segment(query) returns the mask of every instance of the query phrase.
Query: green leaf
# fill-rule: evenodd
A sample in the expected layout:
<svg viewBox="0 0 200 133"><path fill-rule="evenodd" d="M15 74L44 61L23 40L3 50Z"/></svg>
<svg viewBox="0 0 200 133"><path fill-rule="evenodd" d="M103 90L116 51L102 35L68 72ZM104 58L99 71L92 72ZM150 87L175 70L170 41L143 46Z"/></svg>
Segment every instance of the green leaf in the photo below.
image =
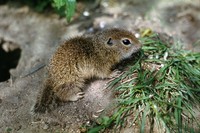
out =
<svg viewBox="0 0 200 133"><path fill-rule="evenodd" d="M86 133L98 133L105 127L101 126L97 126L91 129L88 129L90 130Z"/></svg>
<svg viewBox="0 0 200 133"><path fill-rule="evenodd" d="M76 0L53 0L55 4L55 7L59 10L63 7L64 8L64 12L66 16L68 22L70 22L71 19L74 14L76 5Z"/></svg>
<svg viewBox="0 0 200 133"><path fill-rule="evenodd" d="M182 105L180 104L182 104L182 100L181 97L178 97L177 100L177 106L180 108L175 108L175 116L176 122L178 126L179 133L183 132L182 131L182 120L181 116L182 110L180 109Z"/></svg>
<svg viewBox="0 0 200 133"><path fill-rule="evenodd" d="M66 12L65 12L67 19L67 20L69 23L71 19L74 14L76 5L76 0L67 0L66 7Z"/></svg>
<svg viewBox="0 0 200 133"><path fill-rule="evenodd" d="M147 104L142 115L141 127L141 131L139 132L144 133L145 132L145 128L147 116L150 106L151 105Z"/></svg>
<svg viewBox="0 0 200 133"><path fill-rule="evenodd" d="M55 4L56 8L60 9L61 7L65 5L67 0L53 0Z"/></svg>

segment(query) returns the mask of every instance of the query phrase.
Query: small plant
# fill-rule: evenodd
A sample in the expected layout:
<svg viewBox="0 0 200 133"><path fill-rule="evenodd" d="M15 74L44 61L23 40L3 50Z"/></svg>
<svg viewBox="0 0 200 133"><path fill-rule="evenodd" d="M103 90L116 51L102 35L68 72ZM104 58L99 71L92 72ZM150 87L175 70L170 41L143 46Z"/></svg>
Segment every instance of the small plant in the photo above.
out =
<svg viewBox="0 0 200 133"><path fill-rule="evenodd" d="M66 16L67 21L70 21L75 12L76 4L76 0L33 0L35 1L29 0L18 0L19 3L28 5L29 6L35 10L35 11L42 12L46 9L48 8L55 9L57 13L61 16ZM5 2L7 1L8 2L13 0L7 0Z"/></svg>
<svg viewBox="0 0 200 133"><path fill-rule="evenodd" d="M73 15L74 15L76 4L76 0L53 0L54 2L55 7L59 10L63 10L65 14L68 21L70 21Z"/></svg>
<svg viewBox="0 0 200 133"><path fill-rule="evenodd" d="M175 48L162 41L157 34L154 34L149 37L140 38L143 44L143 47L137 62L129 68L129 70L111 82L110 85L112 87L118 83L116 90L115 88L117 104L114 113L100 117L94 125L88 129L88 133L104 131L110 128L114 129L132 126L136 126L140 128L140 132L154 132L155 126L159 132L194 132L200 129L199 124L199 120L195 118L195 112L194 108L199 106L200 100L200 53L195 53Z"/></svg>
<svg viewBox="0 0 200 133"><path fill-rule="evenodd" d="M6 133L11 133L13 129L8 127L7 126Z"/></svg>

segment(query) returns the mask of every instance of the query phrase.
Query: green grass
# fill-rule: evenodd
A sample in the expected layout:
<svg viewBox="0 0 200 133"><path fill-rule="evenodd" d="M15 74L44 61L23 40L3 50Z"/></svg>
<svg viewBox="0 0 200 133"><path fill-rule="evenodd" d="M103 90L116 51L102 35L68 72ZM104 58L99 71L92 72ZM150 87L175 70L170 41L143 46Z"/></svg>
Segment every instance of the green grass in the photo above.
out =
<svg viewBox="0 0 200 133"><path fill-rule="evenodd" d="M111 82L110 87L115 87L117 106L112 114L101 116L94 125L88 128L88 132L91 133L108 130L110 128L115 129L135 125L140 129L140 132L154 132L154 127L158 128L160 132L194 132L200 129L199 124L200 120L196 119L194 108L198 107L200 102L200 53L194 53L190 51L183 50L180 48L174 48L178 44L170 45L162 41L157 34L154 34L149 37L144 37L140 39L143 44L143 47L137 61L134 65L130 66L129 70Z"/></svg>

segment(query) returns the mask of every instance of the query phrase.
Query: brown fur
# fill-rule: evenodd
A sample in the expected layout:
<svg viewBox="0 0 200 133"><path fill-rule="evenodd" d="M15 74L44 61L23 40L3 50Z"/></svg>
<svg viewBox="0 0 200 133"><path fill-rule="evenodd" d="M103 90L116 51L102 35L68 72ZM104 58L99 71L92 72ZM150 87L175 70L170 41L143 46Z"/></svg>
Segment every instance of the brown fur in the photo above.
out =
<svg viewBox="0 0 200 133"><path fill-rule="evenodd" d="M132 33L121 29L112 28L114 29L109 29L95 34L91 36L85 36L77 37L70 39L66 41L60 46L52 57L48 69L48 78L45 83L42 94L38 98L35 106L34 107L34 112L41 111L43 107L48 106L44 104L50 104L49 100L51 101L53 98L50 96L52 92L56 96L58 100L66 102L67 101L75 101L83 97L82 89L84 88L85 80L93 77L102 78L108 78L112 72L111 68L116 64L125 59L130 57L132 54L137 52L141 47L139 42ZM122 43L122 39L128 39L132 42L128 47ZM109 40L113 44L108 44Z"/></svg>

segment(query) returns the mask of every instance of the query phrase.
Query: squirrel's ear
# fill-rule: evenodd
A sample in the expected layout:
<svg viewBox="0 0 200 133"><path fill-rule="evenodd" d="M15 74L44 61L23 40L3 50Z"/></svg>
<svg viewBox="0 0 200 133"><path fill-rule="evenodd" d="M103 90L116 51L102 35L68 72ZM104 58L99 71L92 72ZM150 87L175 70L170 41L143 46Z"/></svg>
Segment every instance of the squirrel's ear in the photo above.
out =
<svg viewBox="0 0 200 133"><path fill-rule="evenodd" d="M112 46L113 44L113 42L111 38L109 38L109 40L107 42L108 45Z"/></svg>

